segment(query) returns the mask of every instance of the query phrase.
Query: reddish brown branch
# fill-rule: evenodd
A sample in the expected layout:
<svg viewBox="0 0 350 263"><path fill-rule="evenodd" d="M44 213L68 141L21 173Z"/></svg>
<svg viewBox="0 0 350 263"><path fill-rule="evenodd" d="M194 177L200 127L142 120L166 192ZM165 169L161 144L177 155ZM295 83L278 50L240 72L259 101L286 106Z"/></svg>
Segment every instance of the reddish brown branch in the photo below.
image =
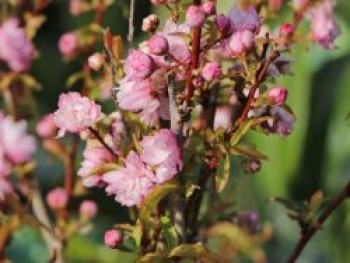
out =
<svg viewBox="0 0 350 263"><path fill-rule="evenodd" d="M350 183L349 181L345 187L344 187L342 191L340 191L332 201L326 208L320 216L318 220L317 219L317 223L312 226L306 231L303 232L297 244L288 259L287 263L294 263L308 243L314 235L321 227L324 223L333 213L346 199L350 197Z"/></svg>
<svg viewBox="0 0 350 263"><path fill-rule="evenodd" d="M76 157L77 149L78 151L79 138L78 136L74 136L71 148L69 152L69 154L65 164L65 179L64 186L67 194L70 199L73 195L74 187L74 185L75 167L74 166Z"/></svg>
<svg viewBox="0 0 350 263"><path fill-rule="evenodd" d="M114 151L104 140L101 136L98 131L91 127L90 126L89 130L92 134L106 149L107 150L116 158L118 158L118 156Z"/></svg>

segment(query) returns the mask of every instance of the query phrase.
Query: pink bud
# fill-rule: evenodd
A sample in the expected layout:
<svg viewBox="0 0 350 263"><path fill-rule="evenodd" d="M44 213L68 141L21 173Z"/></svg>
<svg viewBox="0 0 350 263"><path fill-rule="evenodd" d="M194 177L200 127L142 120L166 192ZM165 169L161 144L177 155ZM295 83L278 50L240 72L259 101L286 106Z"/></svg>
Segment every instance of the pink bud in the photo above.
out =
<svg viewBox="0 0 350 263"><path fill-rule="evenodd" d="M195 87L199 87L203 86L203 78L201 77L197 77L193 79L192 82Z"/></svg>
<svg viewBox="0 0 350 263"><path fill-rule="evenodd" d="M168 52L169 46L168 41L164 36L160 35L153 35L147 43L148 47L150 50L150 52L156 55L162 55Z"/></svg>
<svg viewBox="0 0 350 263"><path fill-rule="evenodd" d="M150 0L153 5L163 5L167 3L167 0Z"/></svg>
<svg viewBox="0 0 350 263"><path fill-rule="evenodd" d="M104 241L106 245L112 248L115 248L119 246L123 241L123 236L121 232L121 231L115 229L111 229L105 232Z"/></svg>
<svg viewBox="0 0 350 263"><path fill-rule="evenodd" d="M142 26L142 31L147 32L154 32L157 28L159 24L159 19L156 14L152 14L143 19Z"/></svg>
<svg viewBox="0 0 350 263"><path fill-rule="evenodd" d="M73 33L67 33L63 35L62 35L60 39L59 40L58 46L61 53L66 56L70 56L74 55L77 52L79 43L78 40L77 35Z"/></svg>
<svg viewBox="0 0 350 263"><path fill-rule="evenodd" d="M279 36L283 37L292 35L294 31L294 30L293 26L289 23L283 23L280 27L279 32Z"/></svg>
<svg viewBox="0 0 350 263"><path fill-rule="evenodd" d="M229 43L229 47L230 47L232 52L234 55L238 55L244 52L248 51L252 48L254 41L254 37L252 32L247 30L243 30L245 31L239 31L233 34L231 38Z"/></svg>
<svg viewBox="0 0 350 263"><path fill-rule="evenodd" d="M186 16L186 22L189 26L194 27L201 27L204 23L206 19L206 15L200 6L192 5L187 9Z"/></svg>
<svg viewBox="0 0 350 263"><path fill-rule="evenodd" d="M81 203L79 210L81 217L88 220L93 218L97 215L98 211L97 203L91 200L86 200Z"/></svg>
<svg viewBox="0 0 350 263"><path fill-rule="evenodd" d="M105 58L103 54L99 53L96 53L92 55L88 58L88 64L91 69L98 71L101 69L105 61Z"/></svg>
<svg viewBox="0 0 350 263"><path fill-rule="evenodd" d="M131 50L126 60L124 68L127 76L130 80L134 80L139 79L137 80L148 78L154 71L155 64L153 58L139 50Z"/></svg>
<svg viewBox="0 0 350 263"><path fill-rule="evenodd" d="M62 209L66 207L68 202L68 196L66 191L62 188L56 188L52 190L47 194L46 199L47 203L51 209L57 210Z"/></svg>
<svg viewBox="0 0 350 263"><path fill-rule="evenodd" d="M84 9L84 5L82 1L83 0L70 0L69 4L69 8L70 14L74 15L72 16L77 16L83 13Z"/></svg>
<svg viewBox="0 0 350 263"><path fill-rule="evenodd" d="M268 90L267 98L271 104L276 105L283 105L287 99L288 91L286 88L280 86L276 86Z"/></svg>
<svg viewBox="0 0 350 263"><path fill-rule="evenodd" d="M202 70L202 75L205 80L210 81L214 79L218 79L221 75L222 74L221 65L217 62L212 62L205 64L205 65Z"/></svg>
<svg viewBox="0 0 350 263"><path fill-rule="evenodd" d="M202 9L207 16L208 14L208 16L212 15L216 13L216 7L214 2L212 1L208 1L204 3L203 2Z"/></svg>
<svg viewBox="0 0 350 263"><path fill-rule="evenodd" d="M271 10L275 11L279 10L282 6L283 2L283 0L269 0L269 6Z"/></svg>
<svg viewBox="0 0 350 263"><path fill-rule="evenodd" d="M53 114L49 114L45 116L41 119L41 121L37 124L36 128L36 132L38 133L38 135L44 138L51 138L56 136L57 130L58 129L53 119Z"/></svg>

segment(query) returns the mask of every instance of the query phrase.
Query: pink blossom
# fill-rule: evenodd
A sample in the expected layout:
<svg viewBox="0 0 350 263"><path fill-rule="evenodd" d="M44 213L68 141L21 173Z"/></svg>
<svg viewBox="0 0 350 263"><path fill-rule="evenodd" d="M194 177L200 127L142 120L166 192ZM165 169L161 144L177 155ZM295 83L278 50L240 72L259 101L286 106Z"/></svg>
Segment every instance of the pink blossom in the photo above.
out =
<svg viewBox="0 0 350 263"><path fill-rule="evenodd" d="M275 105L283 105L287 99L288 91L286 88L280 86L276 86L268 90L267 97L268 101L272 104Z"/></svg>
<svg viewBox="0 0 350 263"><path fill-rule="evenodd" d="M147 32L154 32L157 28L159 24L159 19L156 14L152 14L143 19L142 26L142 31Z"/></svg>
<svg viewBox="0 0 350 263"><path fill-rule="evenodd" d="M150 76L154 71L154 67L155 67L153 59L148 55L138 50L131 50L126 60L124 69L126 74L127 79L132 80L139 80L144 79Z"/></svg>
<svg viewBox="0 0 350 263"><path fill-rule="evenodd" d="M51 138L55 136L56 136L57 131L57 127L53 119L53 114L48 114L43 117L37 125L36 127L36 131L38 135L44 138Z"/></svg>
<svg viewBox="0 0 350 263"><path fill-rule="evenodd" d="M194 87L198 88L203 86L204 82L202 77L196 77L192 79L192 83L194 86Z"/></svg>
<svg viewBox="0 0 350 263"><path fill-rule="evenodd" d="M13 18L6 21L1 25L0 30L0 59L5 61L13 71L26 71L30 68L32 61L34 57L34 47L32 43L29 39L24 28L19 28L20 22L17 18Z"/></svg>
<svg viewBox="0 0 350 263"><path fill-rule="evenodd" d="M159 34L151 37L149 41L147 43L149 49L151 53L156 55L160 55L164 54L168 52L169 48L168 40L163 36Z"/></svg>
<svg viewBox="0 0 350 263"><path fill-rule="evenodd" d="M79 45L79 43L77 35L74 33L66 33L60 37L58 44L59 49L62 54L66 56L73 56L77 53Z"/></svg>
<svg viewBox="0 0 350 263"><path fill-rule="evenodd" d="M66 191L62 188L56 188L52 190L47 194L46 199L47 203L51 209L57 210L62 209L66 207L68 202L68 196Z"/></svg>
<svg viewBox="0 0 350 263"><path fill-rule="evenodd" d="M143 161L155 169L156 183L163 183L173 178L178 172L182 170L183 165L181 157L181 153L177 143L176 134L171 131L166 129L162 129L155 134L151 136L147 136L143 138L141 144L143 148L141 156L142 161Z"/></svg>
<svg viewBox="0 0 350 263"><path fill-rule="evenodd" d="M143 81L139 81L123 82L121 91L118 94L118 99L119 105L122 109L134 112L139 112L141 119L145 122L150 125L154 125L158 121L159 117L159 109L161 104L157 99L152 93L152 82L148 79Z"/></svg>
<svg viewBox="0 0 350 263"><path fill-rule="evenodd" d="M69 8L70 14L74 15L72 16L77 16L83 13L85 9L84 6L84 4L82 0L70 0L69 4Z"/></svg>
<svg viewBox="0 0 350 263"><path fill-rule="evenodd" d="M333 12L333 7L336 1L330 0L325 0L319 4L314 7L311 11L311 27L313 35L314 40L318 43L323 47L327 49L331 49L335 48L334 42L336 38L340 35L340 31L335 19Z"/></svg>
<svg viewBox="0 0 350 263"><path fill-rule="evenodd" d="M215 14L216 12L216 7L214 2L212 1L207 1L202 4L202 10L203 10L205 14L209 16Z"/></svg>
<svg viewBox="0 0 350 263"><path fill-rule="evenodd" d="M221 107L217 107L214 118L214 122L213 126L214 130L217 130L221 128L226 129L231 125L232 121L232 117L233 111L231 106L219 106Z"/></svg>
<svg viewBox="0 0 350 263"><path fill-rule="evenodd" d="M254 43L254 38L253 33L247 30L243 30L245 31L239 31L233 34L230 39L229 44L229 46L233 55L238 55L248 51L251 49Z"/></svg>
<svg viewBox="0 0 350 263"><path fill-rule="evenodd" d="M123 241L123 235L121 231L115 229L111 229L111 230L106 231L104 237L104 241L105 245L106 245L112 248L117 248Z"/></svg>
<svg viewBox="0 0 350 263"><path fill-rule="evenodd" d="M188 7L186 14L186 24L187 24L191 27L201 27L204 23L206 19L206 15L201 7L196 5L192 5Z"/></svg>
<svg viewBox="0 0 350 263"><path fill-rule="evenodd" d="M88 60L88 64L91 69L98 71L102 68L104 63L105 63L105 58L103 54L99 53L95 53L89 57Z"/></svg>
<svg viewBox="0 0 350 263"><path fill-rule="evenodd" d="M283 23L280 27L279 32L279 36L283 37L285 36L289 36L293 34L294 30L293 25L289 23Z"/></svg>
<svg viewBox="0 0 350 263"><path fill-rule="evenodd" d="M73 133L81 132L89 127L100 117L101 113L101 107L86 97L81 96L78 92L71 92L60 95L58 105L58 110L54 114L54 121L56 125L60 128L59 136L63 136L66 131Z"/></svg>
<svg viewBox="0 0 350 263"><path fill-rule="evenodd" d="M213 79L218 79L221 75L222 73L221 66L218 62L214 61L216 62L212 62L206 63L202 70L202 75L205 80L210 81L215 80Z"/></svg>
<svg viewBox="0 0 350 263"><path fill-rule="evenodd" d="M6 117L0 118L0 146L3 150L4 154L8 160L16 164L22 163L30 160L32 156L36 149L36 142L34 137L27 134L27 121L23 120L16 122L14 120L10 115Z"/></svg>
<svg viewBox="0 0 350 263"><path fill-rule="evenodd" d="M80 205L79 210L80 216L84 219L90 220L96 216L98 212L98 208L96 202L91 200L84 200Z"/></svg>
<svg viewBox="0 0 350 263"><path fill-rule="evenodd" d="M236 7L230 12L229 16L232 22L232 26L234 31L243 31L248 30L256 34L259 32L260 28L261 21L258 14L253 6L250 6L244 10L237 7Z"/></svg>
<svg viewBox="0 0 350 263"><path fill-rule="evenodd" d="M163 5L167 3L167 0L150 0L153 5Z"/></svg>
<svg viewBox="0 0 350 263"><path fill-rule="evenodd" d="M83 182L85 187L91 187L98 186L101 182L101 178L102 174L98 174L90 175L92 171L100 166L105 163L109 163L114 161L114 156L107 150L101 145L90 145L88 144L83 153L84 160L81 164L81 168L78 171L78 175L83 178Z"/></svg>
<svg viewBox="0 0 350 263"><path fill-rule="evenodd" d="M103 176L103 181L107 182L106 192L111 195L115 195L115 200L121 204L130 207L135 206L140 206L142 202L152 189L154 185L153 183L154 179L154 174L142 161L139 155L132 150L128 155L124 161L125 166L115 170L108 172Z"/></svg>

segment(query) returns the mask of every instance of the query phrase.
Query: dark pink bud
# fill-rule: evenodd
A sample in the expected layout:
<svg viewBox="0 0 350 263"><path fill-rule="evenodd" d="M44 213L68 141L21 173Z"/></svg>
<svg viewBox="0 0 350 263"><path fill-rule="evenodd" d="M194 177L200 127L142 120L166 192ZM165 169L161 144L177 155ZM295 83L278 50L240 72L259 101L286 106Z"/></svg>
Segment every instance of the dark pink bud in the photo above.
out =
<svg viewBox="0 0 350 263"><path fill-rule="evenodd" d="M169 46L168 41L164 36L160 35L155 35L151 37L147 44L150 51L152 53L156 55L162 55L168 52Z"/></svg>
<svg viewBox="0 0 350 263"><path fill-rule="evenodd" d="M274 105L283 105L287 99L288 91L286 88L279 86L275 86L268 91L267 98L270 103Z"/></svg>
<svg viewBox="0 0 350 263"><path fill-rule="evenodd" d="M200 87L203 86L203 82L204 84L203 79L202 77L197 77L192 80L192 84L196 87Z"/></svg>
<svg viewBox="0 0 350 263"><path fill-rule="evenodd" d="M282 37L291 36L293 34L294 30L293 26L289 23L283 23L280 27L279 31L279 35Z"/></svg>
<svg viewBox="0 0 350 263"><path fill-rule="evenodd" d="M111 229L111 230L106 231L104 237L104 241L106 245L112 248L117 248L123 241L123 236L121 232L121 231L115 229Z"/></svg>
<svg viewBox="0 0 350 263"><path fill-rule="evenodd" d="M231 32L231 20L226 16L222 14L221 14L217 16L215 20L217 25L218 31L226 35L229 35Z"/></svg>
<svg viewBox="0 0 350 263"><path fill-rule="evenodd" d="M214 15L216 12L216 7L214 2L212 1L206 1L204 4L203 2L202 9L207 16Z"/></svg>
<svg viewBox="0 0 350 263"><path fill-rule="evenodd" d="M66 191L62 188L57 188L55 189L54 189L47 194L46 199L47 203L51 209L57 210L62 209L66 207L68 202L68 196Z"/></svg>
<svg viewBox="0 0 350 263"><path fill-rule="evenodd" d="M76 34L74 33L67 33L63 35L62 35L60 39L59 40L58 46L61 53L66 56L71 56L75 55L78 50L79 44L78 38Z"/></svg>
<svg viewBox="0 0 350 263"><path fill-rule="evenodd" d="M222 73L221 66L218 62L211 62L206 64L205 65L202 70L202 75L205 80L210 81L214 79L219 79Z"/></svg>
<svg viewBox="0 0 350 263"><path fill-rule="evenodd" d="M201 27L204 23L206 19L206 15L200 6L192 5L187 9L186 16L186 22L189 26L194 27Z"/></svg>

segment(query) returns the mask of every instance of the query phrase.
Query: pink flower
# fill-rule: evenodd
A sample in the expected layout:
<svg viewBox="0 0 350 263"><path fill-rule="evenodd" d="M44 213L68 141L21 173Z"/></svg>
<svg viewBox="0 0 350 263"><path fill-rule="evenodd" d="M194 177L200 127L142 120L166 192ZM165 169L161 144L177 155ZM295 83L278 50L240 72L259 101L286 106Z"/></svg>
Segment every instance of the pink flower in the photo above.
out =
<svg viewBox="0 0 350 263"><path fill-rule="evenodd" d="M234 31L243 31L248 30L256 34L259 32L260 28L261 21L258 14L253 6L250 6L244 10L241 9L237 7L232 10L229 15L230 18L232 22L232 26Z"/></svg>
<svg viewBox="0 0 350 263"><path fill-rule="evenodd" d="M214 122L213 126L214 130L217 130L221 128L226 129L231 125L232 121L232 117L233 111L231 106L219 106L221 107L217 107L214 118Z"/></svg>
<svg viewBox="0 0 350 263"><path fill-rule="evenodd" d="M154 167L155 173L155 178L157 183L163 183L173 178L178 172L182 170L183 164L181 159L181 155L180 150L177 143L176 134L171 131L166 129L162 129L155 134L151 136L147 136L143 138L141 144L143 148L141 156L141 159L151 167Z"/></svg>
<svg viewBox="0 0 350 263"><path fill-rule="evenodd" d="M216 12L216 7L214 2L212 1L207 1L202 4L202 10L203 10L205 14L209 16L215 14Z"/></svg>
<svg viewBox="0 0 350 263"><path fill-rule="evenodd" d="M159 118L159 109L161 104L157 99L152 93L152 82L149 80L142 81L136 81L126 82L122 83L122 88L118 95L118 99L119 105L122 109L127 110L133 112L139 112L141 119L146 123L152 126L152 125L156 124Z"/></svg>
<svg viewBox="0 0 350 263"><path fill-rule="evenodd" d="M79 208L79 212L81 217L84 219L89 220L93 218L97 215L98 211L97 203L91 200L84 200L81 204Z"/></svg>
<svg viewBox="0 0 350 263"><path fill-rule="evenodd" d="M60 37L58 44L59 49L62 54L66 56L73 56L77 53L79 45L79 43L77 35L74 33L66 33Z"/></svg>
<svg viewBox="0 0 350 263"><path fill-rule="evenodd" d="M7 159L16 164L22 163L30 160L32 156L36 149L36 142L34 137L27 134L27 121L23 120L15 122L12 117L8 116L6 117L0 118L0 146L3 150L3 152Z"/></svg>
<svg viewBox="0 0 350 263"><path fill-rule="evenodd" d="M0 177L0 202L3 201L4 201L5 195L11 192L12 192L12 187L10 183L7 179Z"/></svg>
<svg viewBox="0 0 350 263"><path fill-rule="evenodd" d="M123 241L123 235L121 231L115 229L111 229L111 230L106 231L104 237L104 241L105 245L106 245L112 248L117 248Z"/></svg>
<svg viewBox="0 0 350 263"><path fill-rule="evenodd" d="M85 9L84 6L84 2L83 4L82 0L70 0L69 4L69 8L70 14L74 15L72 16L77 16L83 13Z"/></svg>
<svg viewBox="0 0 350 263"><path fill-rule="evenodd" d="M54 121L56 125L60 128L59 136L63 136L67 130L72 133L77 133L82 131L86 129L92 125L99 118L101 114L101 107L94 102L76 92L68 92L70 93L60 95L58 105L58 110L54 114Z"/></svg>
<svg viewBox="0 0 350 263"><path fill-rule="evenodd" d="M131 50L126 60L124 69L126 74L127 79L132 80L139 80L144 79L150 76L154 71L154 67L155 67L153 59L149 56L141 51L135 50Z"/></svg>
<svg viewBox="0 0 350 263"><path fill-rule="evenodd" d="M103 54L99 53L95 53L89 57L88 60L88 64L91 69L98 71L102 68L104 63L105 63L105 58Z"/></svg>
<svg viewBox="0 0 350 263"><path fill-rule="evenodd" d="M0 30L0 59L5 61L13 71L26 71L30 68L32 61L34 57L34 47L32 43L29 39L24 28L19 27L20 22L17 18L13 18L6 21L1 25Z"/></svg>
<svg viewBox="0 0 350 263"><path fill-rule="evenodd" d="M115 195L115 200L121 204L130 207L135 206L140 206L145 197L149 194L153 187L154 175L150 168L145 165L142 161L139 155L132 150L128 155L124 161L125 166L115 170L108 172L103 176L103 181L107 182L106 192L111 195Z"/></svg>
<svg viewBox="0 0 350 263"><path fill-rule="evenodd" d="M163 5L167 3L167 0L150 0L153 5Z"/></svg>
<svg viewBox="0 0 350 263"><path fill-rule="evenodd" d="M243 30L245 31L239 31L233 34L231 37L229 44L229 46L233 55L238 55L251 50L252 47L254 43L254 37L252 32L247 30Z"/></svg>
<svg viewBox="0 0 350 263"><path fill-rule="evenodd" d="M47 203L51 209L55 210L59 210L62 209L66 207L68 202L68 196L66 191L62 188L56 188L52 190L47 194L46 199Z"/></svg>
<svg viewBox="0 0 350 263"><path fill-rule="evenodd" d="M280 86L276 86L268 90L267 97L268 101L272 104L275 105L279 105L279 106L284 104L287 98L288 92L289 91L285 88Z"/></svg>
<svg viewBox="0 0 350 263"><path fill-rule="evenodd" d="M84 160L81 165L81 167L78 171L78 175L83 178L83 182L85 187L91 187L98 186L101 182L101 178L102 174L94 174L93 176L89 176L92 171L100 166L100 165L114 161L114 156L107 150L101 145L90 145L88 144L83 153Z"/></svg>
<svg viewBox="0 0 350 263"><path fill-rule="evenodd" d="M210 62L206 64L205 65L202 70L202 75L204 79L208 81L212 81L214 79L218 79L221 75L222 73L221 66L218 62L214 61L216 62Z"/></svg>
<svg viewBox="0 0 350 263"><path fill-rule="evenodd" d="M152 54L158 55L162 55L168 52L169 48L168 40L163 36L159 34L151 37L149 41L147 43L149 49Z"/></svg>
<svg viewBox="0 0 350 263"><path fill-rule="evenodd" d="M152 14L143 19L142 26L142 31L147 32L154 32L157 28L159 24L159 19L156 14Z"/></svg>
<svg viewBox="0 0 350 263"><path fill-rule="evenodd" d="M280 27L279 32L279 36L283 37L285 36L289 36L293 34L294 30L293 25L289 23L283 23Z"/></svg>
<svg viewBox="0 0 350 263"><path fill-rule="evenodd" d="M340 35L340 31L338 26L335 20L333 12L333 8L335 1L331 0L325 0L319 4L314 7L311 11L311 27L313 35L314 40L320 44L323 47L327 49L331 49L335 48L334 42L336 38Z"/></svg>
<svg viewBox="0 0 350 263"><path fill-rule="evenodd" d="M201 27L204 23L206 19L206 15L202 8L200 6L192 5L188 7L186 14L186 24L190 26L191 27Z"/></svg>
<svg viewBox="0 0 350 263"><path fill-rule="evenodd" d="M44 138L51 138L55 136L57 132L57 127L53 119L53 114L49 114L45 116L44 116L37 125L36 127L36 131L38 135Z"/></svg>

